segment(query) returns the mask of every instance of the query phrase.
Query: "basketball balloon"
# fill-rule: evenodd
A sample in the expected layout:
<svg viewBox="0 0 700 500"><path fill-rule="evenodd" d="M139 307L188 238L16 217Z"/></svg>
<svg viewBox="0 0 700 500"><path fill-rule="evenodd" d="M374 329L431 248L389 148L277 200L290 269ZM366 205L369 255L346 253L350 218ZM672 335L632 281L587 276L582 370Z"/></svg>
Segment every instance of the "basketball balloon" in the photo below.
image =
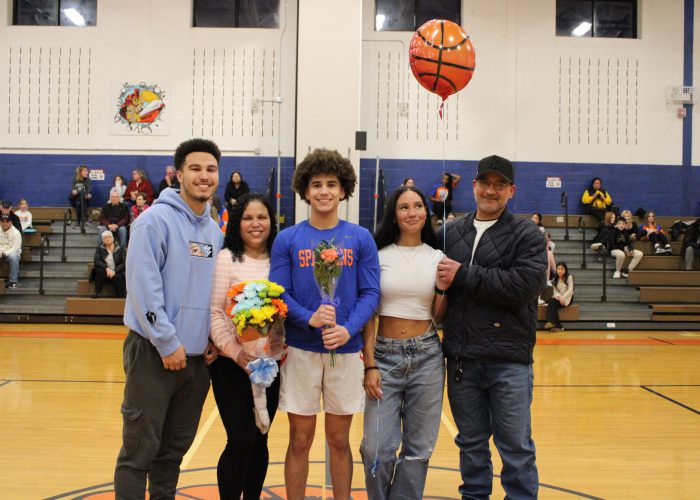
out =
<svg viewBox="0 0 700 500"><path fill-rule="evenodd" d="M430 20L421 26L412 37L409 49L410 66L414 76L422 86L431 92L438 94L444 100L449 96L463 89L471 80L475 67L475 52L469 36L460 26L450 20Z"/></svg>

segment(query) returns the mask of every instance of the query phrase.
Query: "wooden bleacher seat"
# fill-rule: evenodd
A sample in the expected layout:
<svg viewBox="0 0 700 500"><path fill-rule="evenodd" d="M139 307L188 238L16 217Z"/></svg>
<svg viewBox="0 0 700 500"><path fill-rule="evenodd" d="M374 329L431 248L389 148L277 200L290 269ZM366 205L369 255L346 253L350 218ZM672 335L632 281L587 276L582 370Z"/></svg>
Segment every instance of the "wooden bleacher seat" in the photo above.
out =
<svg viewBox="0 0 700 500"><path fill-rule="evenodd" d="M89 297L66 297L66 314L71 315L88 315L111 316L122 316L124 311L125 303L125 299L121 298L98 298L94 299Z"/></svg>
<svg viewBox="0 0 700 500"><path fill-rule="evenodd" d="M655 249L652 243L648 241L633 241L633 247L638 250L642 251L646 255L654 255ZM671 246L672 252L672 257L674 256L678 257L680 254L682 246L682 241L678 241L674 242L669 242Z"/></svg>
<svg viewBox="0 0 700 500"><path fill-rule="evenodd" d="M684 269L684 261L679 255L673 255L671 256L650 256L647 258L643 258L635 270L680 270Z"/></svg>
<svg viewBox="0 0 700 500"><path fill-rule="evenodd" d="M640 292L640 302L655 303L700 303L700 287L666 286L643 286L639 288Z"/></svg>
<svg viewBox="0 0 700 500"><path fill-rule="evenodd" d="M86 279L84 280L77 280L77 293L81 296L91 296L94 292L94 283ZM101 295L105 297L115 297L115 292L114 288L110 282L105 282L102 290Z"/></svg>
<svg viewBox="0 0 700 500"><path fill-rule="evenodd" d="M65 209L71 209L71 219L75 220L75 214L74 209L67 207L43 207L30 207L34 223L49 223L56 221L63 220Z"/></svg>
<svg viewBox="0 0 700 500"><path fill-rule="evenodd" d="M3 295L5 292L5 280L0 278L0 295Z"/></svg>
<svg viewBox="0 0 700 500"><path fill-rule="evenodd" d="M565 308L559 309L559 316L560 320L565 321L578 321L580 313L579 305L575 304L571 304L571 305ZM546 304L538 305L538 321L546 321L547 308L548 306Z"/></svg>
<svg viewBox="0 0 700 500"><path fill-rule="evenodd" d="M700 322L700 304L651 304L652 312L652 321L663 322L679 321L690 322Z"/></svg>
<svg viewBox="0 0 700 500"><path fill-rule="evenodd" d="M700 271L653 270L636 270L629 272L628 284L634 285L645 286L700 286Z"/></svg>

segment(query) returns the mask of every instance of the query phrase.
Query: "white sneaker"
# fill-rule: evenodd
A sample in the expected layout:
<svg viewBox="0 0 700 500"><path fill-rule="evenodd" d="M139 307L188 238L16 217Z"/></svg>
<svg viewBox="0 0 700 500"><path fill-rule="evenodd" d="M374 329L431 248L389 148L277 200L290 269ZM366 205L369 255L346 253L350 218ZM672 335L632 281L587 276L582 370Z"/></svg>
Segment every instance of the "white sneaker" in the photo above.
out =
<svg viewBox="0 0 700 500"><path fill-rule="evenodd" d="M540 298L538 298L538 305L544 305L546 302Z"/></svg>
<svg viewBox="0 0 700 500"><path fill-rule="evenodd" d="M655 246L655 254L657 255L662 254L664 253L664 249L657 243Z"/></svg>
<svg viewBox="0 0 700 500"><path fill-rule="evenodd" d="M617 279L621 278L621 273L619 271L615 271L613 275L613 279Z"/></svg>
<svg viewBox="0 0 700 500"><path fill-rule="evenodd" d="M671 244L667 244L664 249L664 252L668 255L672 255L672 249L670 245Z"/></svg>

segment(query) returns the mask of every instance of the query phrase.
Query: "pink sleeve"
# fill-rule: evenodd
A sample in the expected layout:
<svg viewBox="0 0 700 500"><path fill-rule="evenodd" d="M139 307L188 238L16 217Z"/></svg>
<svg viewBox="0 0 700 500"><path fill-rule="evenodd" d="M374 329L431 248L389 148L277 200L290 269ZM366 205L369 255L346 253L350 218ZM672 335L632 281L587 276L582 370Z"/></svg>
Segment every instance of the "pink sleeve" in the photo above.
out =
<svg viewBox="0 0 700 500"><path fill-rule="evenodd" d="M242 347L235 330L235 327L225 311L228 305L229 299L225 296L233 279L233 265L230 252L226 251L221 251L218 255L212 285L210 311L211 315L210 338L222 354L234 360L236 359Z"/></svg>

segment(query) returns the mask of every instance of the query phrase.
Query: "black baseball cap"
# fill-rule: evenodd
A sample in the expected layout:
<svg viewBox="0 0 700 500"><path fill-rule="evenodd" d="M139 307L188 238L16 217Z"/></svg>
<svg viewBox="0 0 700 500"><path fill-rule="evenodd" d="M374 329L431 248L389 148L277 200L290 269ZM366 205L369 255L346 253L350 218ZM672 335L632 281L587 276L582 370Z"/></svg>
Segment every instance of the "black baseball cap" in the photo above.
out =
<svg viewBox="0 0 700 500"><path fill-rule="evenodd" d="M0 216L0 221L10 221L11 219L9 215L10 214L3 214L1 215Z"/></svg>
<svg viewBox="0 0 700 500"><path fill-rule="evenodd" d="M512 163L507 159L496 155L492 155L482 159L479 161L476 179L478 179L490 172L498 174L508 182L512 184L514 183L514 171Z"/></svg>
<svg viewBox="0 0 700 500"><path fill-rule="evenodd" d="M9 200L2 200L0 204L1 204L2 208L11 208L11 204Z"/></svg>

